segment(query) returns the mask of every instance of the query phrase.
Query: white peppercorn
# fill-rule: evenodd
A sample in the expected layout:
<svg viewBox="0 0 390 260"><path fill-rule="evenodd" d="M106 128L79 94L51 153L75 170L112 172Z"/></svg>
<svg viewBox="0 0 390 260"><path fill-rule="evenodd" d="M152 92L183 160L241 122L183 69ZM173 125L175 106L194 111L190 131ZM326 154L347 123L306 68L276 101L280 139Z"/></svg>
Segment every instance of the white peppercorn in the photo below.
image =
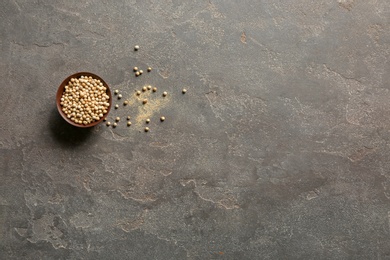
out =
<svg viewBox="0 0 390 260"><path fill-rule="evenodd" d="M65 87L60 100L61 109L70 120L78 124L82 124L86 125L95 121L102 119L107 112L109 105L109 97L106 92L107 89L100 81L91 77L83 76L79 78L71 78Z"/></svg>

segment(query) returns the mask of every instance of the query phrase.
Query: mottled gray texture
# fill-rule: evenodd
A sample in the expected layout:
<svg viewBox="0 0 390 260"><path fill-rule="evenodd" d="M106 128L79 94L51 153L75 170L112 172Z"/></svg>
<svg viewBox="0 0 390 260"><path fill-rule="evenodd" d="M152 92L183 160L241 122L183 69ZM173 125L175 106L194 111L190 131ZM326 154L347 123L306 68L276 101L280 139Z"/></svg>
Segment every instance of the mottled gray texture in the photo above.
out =
<svg viewBox="0 0 390 260"><path fill-rule="evenodd" d="M0 259L390 259L390 0L214 0L194 1L168 0L98 1L0 0L0 123ZM90 129L73 129L60 118L55 107L55 91L64 78L77 71L88 71L98 74L127 97L146 83L170 92L166 99L155 97L150 110L142 110L138 104L112 112L110 117L131 115L134 119L132 127L107 128L103 125ZM134 65L146 69L150 64L155 70L136 79L131 70ZM144 134L139 121L151 117L150 133ZM157 122L161 114L168 119L163 123ZM135 44L142 46L138 52L132 51ZM180 94L183 87L188 89L187 95Z"/></svg>

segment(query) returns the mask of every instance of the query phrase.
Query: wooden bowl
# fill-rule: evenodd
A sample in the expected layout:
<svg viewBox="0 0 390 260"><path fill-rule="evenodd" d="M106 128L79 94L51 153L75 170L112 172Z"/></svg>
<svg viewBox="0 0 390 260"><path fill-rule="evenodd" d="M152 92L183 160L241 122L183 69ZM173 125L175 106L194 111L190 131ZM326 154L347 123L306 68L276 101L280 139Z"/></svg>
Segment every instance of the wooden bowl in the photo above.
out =
<svg viewBox="0 0 390 260"><path fill-rule="evenodd" d="M64 80L59 87L56 96L56 102L58 111L64 120L70 124L76 127L85 128L92 127L98 124L103 121L103 120L108 114L111 108L112 102L112 96L111 91L108 85L102 78L95 74L88 72L79 72L72 75L71 75ZM107 112L100 120L92 122L92 123L84 125L85 124L79 124L74 122L68 118L67 118L66 114L62 111L62 107L60 103L65 87L71 79L72 78L79 78L82 76L91 76L92 78L100 80L106 88L106 92L109 97L109 106L107 110Z"/></svg>

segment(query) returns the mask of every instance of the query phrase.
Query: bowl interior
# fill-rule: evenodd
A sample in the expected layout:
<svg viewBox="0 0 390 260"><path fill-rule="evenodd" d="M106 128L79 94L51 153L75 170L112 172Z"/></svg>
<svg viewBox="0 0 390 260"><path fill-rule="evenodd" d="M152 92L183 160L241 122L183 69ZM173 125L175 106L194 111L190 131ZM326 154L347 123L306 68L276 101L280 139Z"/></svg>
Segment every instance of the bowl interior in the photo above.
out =
<svg viewBox="0 0 390 260"><path fill-rule="evenodd" d="M82 124L78 124L67 118L66 114L62 111L62 107L60 103L61 102L61 98L64 91L65 87L71 79L72 78L79 78L82 76L91 76L92 78L100 80L107 89L106 92L109 97L109 106L105 115L107 115L110 111L112 103L112 96L111 91L108 85L102 78L95 74L88 72L79 72L72 75L71 75L64 80L59 87L56 96L56 102L58 111L60 114L64 119L66 121L70 124L77 127L86 128L94 126L98 124L103 121L104 117L99 120L86 125Z"/></svg>

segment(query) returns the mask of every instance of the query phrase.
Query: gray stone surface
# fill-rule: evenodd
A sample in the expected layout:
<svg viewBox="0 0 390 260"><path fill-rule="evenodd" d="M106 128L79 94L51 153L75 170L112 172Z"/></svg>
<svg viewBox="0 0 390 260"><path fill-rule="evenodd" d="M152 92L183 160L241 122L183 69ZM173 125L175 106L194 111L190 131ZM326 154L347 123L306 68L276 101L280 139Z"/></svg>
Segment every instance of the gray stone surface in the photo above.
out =
<svg viewBox="0 0 390 260"><path fill-rule="evenodd" d="M265 0L218 0L190 1L169 0L97 1L1 0L0 5L0 179L0 259L390 259L390 16L390 2L386 0L299 0L287 1ZM103 125L87 130L74 129L60 118L55 106L55 93L63 78L78 71L89 71L99 75L134 102L128 107L110 112L110 117L132 115L134 124L129 128L122 125L114 130ZM145 84L150 84L170 93L166 99L151 94L149 106L141 107L132 94ZM149 65L155 69L137 79L131 70L134 65L145 69ZM142 119L152 118L150 133L142 133ZM161 114L168 119L163 123L157 122ZM142 46L138 52L132 51L135 44ZM187 95L180 94L183 87L188 89Z"/></svg>

